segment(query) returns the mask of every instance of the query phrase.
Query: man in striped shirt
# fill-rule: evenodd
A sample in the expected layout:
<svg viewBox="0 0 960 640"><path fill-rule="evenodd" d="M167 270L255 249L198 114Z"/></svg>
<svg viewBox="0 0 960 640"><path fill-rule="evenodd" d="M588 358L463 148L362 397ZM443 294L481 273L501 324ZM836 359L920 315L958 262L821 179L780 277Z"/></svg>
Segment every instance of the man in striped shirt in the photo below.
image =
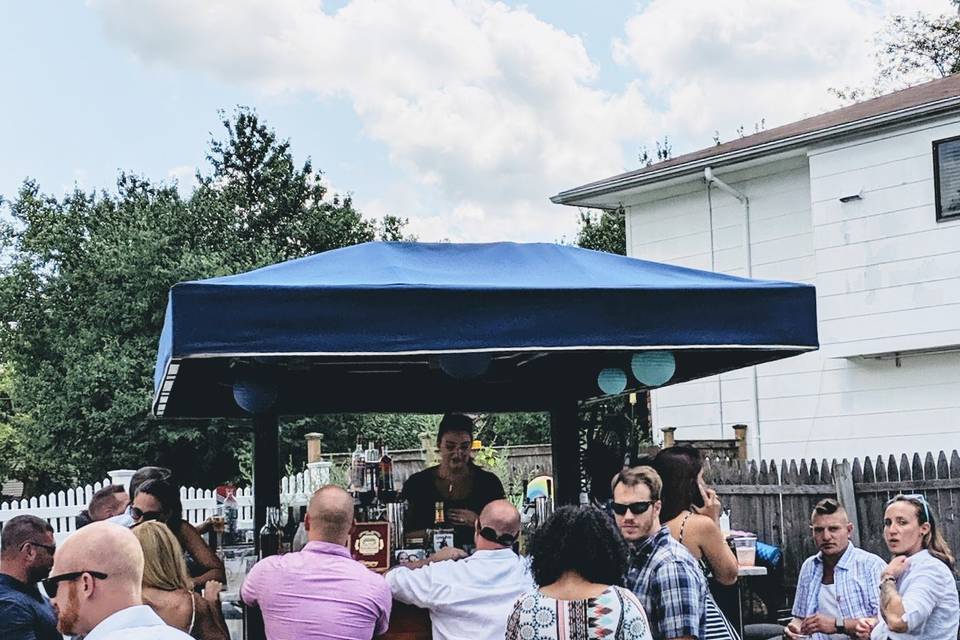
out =
<svg viewBox="0 0 960 640"><path fill-rule="evenodd" d="M879 592L877 586L886 564L880 557L855 547L849 540L853 527L843 506L833 499L828 498L817 503L811 517L811 530L819 552L804 562L797 581L798 585L792 613L794 617L785 630L785 635L792 640L811 635L814 640L844 640L855 635L857 622L862 618L876 618L879 610Z"/></svg>

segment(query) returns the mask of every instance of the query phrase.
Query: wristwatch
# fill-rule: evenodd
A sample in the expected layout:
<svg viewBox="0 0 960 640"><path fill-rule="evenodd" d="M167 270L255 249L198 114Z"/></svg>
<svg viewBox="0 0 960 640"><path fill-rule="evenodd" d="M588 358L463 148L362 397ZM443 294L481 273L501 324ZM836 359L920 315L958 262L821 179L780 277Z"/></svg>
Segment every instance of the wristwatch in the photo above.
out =
<svg viewBox="0 0 960 640"><path fill-rule="evenodd" d="M843 619L839 618L835 618L835 631L838 633L845 633L845 629Z"/></svg>

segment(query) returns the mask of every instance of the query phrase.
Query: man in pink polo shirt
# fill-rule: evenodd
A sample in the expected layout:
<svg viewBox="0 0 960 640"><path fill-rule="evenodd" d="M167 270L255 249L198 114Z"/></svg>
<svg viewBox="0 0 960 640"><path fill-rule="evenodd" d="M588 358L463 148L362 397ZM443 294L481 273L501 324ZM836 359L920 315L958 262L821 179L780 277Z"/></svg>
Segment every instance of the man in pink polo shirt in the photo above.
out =
<svg viewBox="0 0 960 640"><path fill-rule="evenodd" d="M391 593L383 577L369 570L351 558L347 545L353 521L353 499L347 492L336 486L325 486L315 492L310 500L305 521L309 541L302 551L263 559L254 566L243 583L240 596L247 605L260 607L262 613L267 637L271 640L330 639L354 640L382 635L387 630L392 604Z"/></svg>

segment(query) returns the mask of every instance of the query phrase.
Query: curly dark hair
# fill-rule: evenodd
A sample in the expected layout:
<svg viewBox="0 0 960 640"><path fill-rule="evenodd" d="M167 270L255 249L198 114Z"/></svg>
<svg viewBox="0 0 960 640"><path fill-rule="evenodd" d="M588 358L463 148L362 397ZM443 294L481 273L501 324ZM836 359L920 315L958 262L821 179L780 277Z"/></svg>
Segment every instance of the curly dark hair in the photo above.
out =
<svg viewBox="0 0 960 640"><path fill-rule="evenodd" d="M663 449L653 458L652 465L661 478L663 487L660 499L662 503L660 518L661 522L667 522L678 516L681 511L704 506L703 497L697 480L703 465L700 451L692 447L679 445Z"/></svg>
<svg viewBox="0 0 960 640"><path fill-rule="evenodd" d="M574 571L587 581L599 584L622 586L627 563L627 546L609 516L599 509L592 507L563 506L557 509L532 535L528 545L528 551L531 558L531 569L536 583L541 587L554 583L567 571Z"/></svg>
<svg viewBox="0 0 960 640"><path fill-rule="evenodd" d="M180 525L183 521L182 514L183 509L179 489L167 479L154 479L145 481L139 488L137 492L153 496L160 503L163 514L162 520L174 533L178 532Z"/></svg>

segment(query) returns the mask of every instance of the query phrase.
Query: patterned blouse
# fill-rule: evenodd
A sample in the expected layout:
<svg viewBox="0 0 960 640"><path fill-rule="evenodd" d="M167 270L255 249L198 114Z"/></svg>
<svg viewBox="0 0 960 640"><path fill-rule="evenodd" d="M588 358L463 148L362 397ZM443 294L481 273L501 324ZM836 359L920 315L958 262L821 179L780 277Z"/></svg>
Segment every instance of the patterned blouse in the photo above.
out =
<svg viewBox="0 0 960 640"><path fill-rule="evenodd" d="M505 640L652 640L648 624L642 606L636 596L628 590L612 585L596 597L583 600L559 600L546 596L538 590L532 591L520 597L515 604L507 625Z"/></svg>

